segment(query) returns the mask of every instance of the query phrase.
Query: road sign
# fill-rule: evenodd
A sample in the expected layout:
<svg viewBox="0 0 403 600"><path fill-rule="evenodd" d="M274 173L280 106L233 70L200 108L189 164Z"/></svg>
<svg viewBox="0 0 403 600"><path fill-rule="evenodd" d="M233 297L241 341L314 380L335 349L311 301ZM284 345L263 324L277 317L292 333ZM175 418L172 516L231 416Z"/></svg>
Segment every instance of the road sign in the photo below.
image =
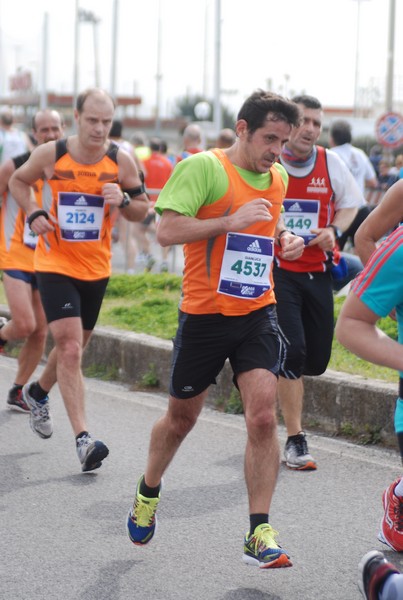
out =
<svg viewBox="0 0 403 600"><path fill-rule="evenodd" d="M380 144L389 148L395 148L403 145L403 117L401 114L393 112L388 112L381 116L376 123L376 139Z"/></svg>

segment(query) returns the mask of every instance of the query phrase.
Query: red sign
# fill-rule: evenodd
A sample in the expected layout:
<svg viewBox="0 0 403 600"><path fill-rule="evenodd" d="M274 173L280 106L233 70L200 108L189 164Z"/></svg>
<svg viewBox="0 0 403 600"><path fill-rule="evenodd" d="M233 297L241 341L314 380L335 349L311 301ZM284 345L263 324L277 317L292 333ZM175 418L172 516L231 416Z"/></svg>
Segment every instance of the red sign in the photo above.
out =
<svg viewBox="0 0 403 600"><path fill-rule="evenodd" d="M379 118L376 123L376 140L382 145L389 148L395 148L403 145L403 116L398 113L392 112L388 112Z"/></svg>
<svg viewBox="0 0 403 600"><path fill-rule="evenodd" d="M32 87L32 77L30 71L18 71L16 74L10 77L10 90L15 91L29 91Z"/></svg>

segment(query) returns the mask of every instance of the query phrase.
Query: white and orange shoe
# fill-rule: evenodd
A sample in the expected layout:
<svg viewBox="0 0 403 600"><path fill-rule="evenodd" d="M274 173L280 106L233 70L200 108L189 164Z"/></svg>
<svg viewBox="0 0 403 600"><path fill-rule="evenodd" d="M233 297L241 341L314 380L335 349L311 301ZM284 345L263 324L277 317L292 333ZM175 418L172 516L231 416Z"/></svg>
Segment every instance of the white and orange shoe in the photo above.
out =
<svg viewBox="0 0 403 600"><path fill-rule="evenodd" d="M288 468L296 470L317 470L317 464L309 452L305 432L300 432L299 434L288 437L284 451L285 461Z"/></svg>

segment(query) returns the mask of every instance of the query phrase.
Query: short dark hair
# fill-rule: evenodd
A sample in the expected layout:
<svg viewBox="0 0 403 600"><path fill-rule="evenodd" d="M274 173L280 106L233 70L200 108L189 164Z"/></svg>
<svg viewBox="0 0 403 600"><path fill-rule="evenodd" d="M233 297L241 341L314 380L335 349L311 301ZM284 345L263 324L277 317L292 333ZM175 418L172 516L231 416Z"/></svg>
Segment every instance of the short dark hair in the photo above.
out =
<svg viewBox="0 0 403 600"><path fill-rule="evenodd" d="M121 121L116 119L112 121L112 126L109 133L109 137L116 138L121 138L122 136L123 129L123 125Z"/></svg>
<svg viewBox="0 0 403 600"><path fill-rule="evenodd" d="M284 121L293 126L298 126L300 123L300 112L296 104L289 100L270 91L264 91L259 89L246 99L238 113L237 120L245 120L247 123L248 132L253 133L258 129L263 127L269 113L273 115L272 120Z"/></svg>
<svg viewBox="0 0 403 600"><path fill-rule="evenodd" d="M292 100L294 103L303 105L307 108L314 109L318 109L322 110L322 105L318 99L316 97L304 94L300 94L293 97Z"/></svg>
<svg viewBox="0 0 403 600"><path fill-rule="evenodd" d="M6 110L2 112L0 116L1 123L6 126L9 126L13 124L14 120L12 112L8 110Z"/></svg>
<svg viewBox="0 0 403 600"><path fill-rule="evenodd" d="M337 120L332 123L330 129L330 134L332 138L335 145L337 146L342 145L346 143L351 143L352 139L352 133L351 126L349 122L345 120Z"/></svg>
<svg viewBox="0 0 403 600"><path fill-rule="evenodd" d="M152 152L159 152L161 149L161 141L160 139L156 137L152 137L149 142L149 146Z"/></svg>

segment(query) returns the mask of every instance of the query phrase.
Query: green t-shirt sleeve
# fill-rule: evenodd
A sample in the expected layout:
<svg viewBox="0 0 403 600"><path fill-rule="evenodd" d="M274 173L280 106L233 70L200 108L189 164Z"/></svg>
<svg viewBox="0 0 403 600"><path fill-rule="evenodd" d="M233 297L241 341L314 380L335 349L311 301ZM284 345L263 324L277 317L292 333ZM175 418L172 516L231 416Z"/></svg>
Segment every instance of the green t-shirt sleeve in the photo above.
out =
<svg viewBox="0 0 403 600"><path fill-rule="evenodd" d="M228 177L220 160L211 151L205 151L191 156L183 160L176 165L171 176L161 192L155 205L156 212L161 215L164 210L172 210L186 216L194 217L202 206L212 204L224 195L228 188ZM272 178L270 173L254 173L236 167L241 176L252 186L262 190L266 189L271 183ZM282 164L276 163L275 167L279 172L287 190L288 182L288 175Z"/></svg>
<svg viewBox="0 0 403 600"><path fill-rule="evenodd" d="M228 178L222 164L213 153L208 151L195 154L179 162L175 167L171 176L161 192L155 205L156 212L160 214L167 209L175 211L186 216L194 217L197 213L201 206L211 204L224 195L228 187Z"/></svg>
<svg viewBox="0 0 403 600"><path fill-rule="evenodd" d="M289 179L289 176L286 170L282 164L277 162L274 166L280 174L283 180L285 187L285 191L287 191Z"/></svg>

